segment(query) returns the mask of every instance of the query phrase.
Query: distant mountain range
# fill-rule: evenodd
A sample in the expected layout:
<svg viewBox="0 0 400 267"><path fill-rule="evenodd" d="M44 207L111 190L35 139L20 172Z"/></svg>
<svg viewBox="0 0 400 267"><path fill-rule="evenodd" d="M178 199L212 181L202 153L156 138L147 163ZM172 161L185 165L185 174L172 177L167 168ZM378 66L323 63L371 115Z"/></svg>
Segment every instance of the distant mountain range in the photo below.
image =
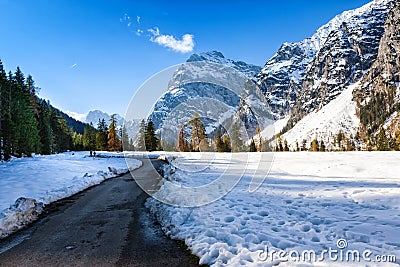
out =
<svg viewBox="0 0 400 267"><path fill-rule="evenodd" d="M94 127L97 127L99 120L105 119L103 120L105 120L107 124L109 124L111 116L111 115L105 112L98 110L92 110L94 111L90 111L86 114L81 114L73 112L65 112L68 116L80 121L84 123L92 124ZM116 113L116 117L117 125L121 126L124 122L124 118L120 115Z"/></svg>
<svg viewBox="0 0 400 267"><path fill-rule="evenodd" d="M89 112L86 114L80 114L73 112L66 112L66 116L71 119L75 118L72 120L80 122L83 126L79 127L79 131L82 127L82 134L86 124L92 124L96 129L99 121L100 120L104 119L109 126L111 115L105 112L98 110L94 110ZM130 138L135 139L138 133L140 122L140 120L126 121L124 119L121 115L117 114L116 115L117 129L124 125ZM75 132L77 130L74 128ZM80 131L77 133L81 133ZM68 124L68 118L67 121Z"/></svg>
<svg viewBox="0 0 400 267"><path fill-rule="evenodd" d="M209 62L229 67L242 74L251 84L248 88L242 87L244 95L236 95L222 85L204 82L192 82L182 85L181 80L196 75L212 80L217 77L228 80L233 77L222 77L225 73L193 65L182 65L173 76L169 86L154 106L148 118L152 120L159 132L170 120L170 116L183 103L191 103L191 100L205 98L224 103L226 110L214 109L213 119L203 121L209 134L214 132L219 125L215 122L220 118L230 118L242 121L250 135L255 136L257 127L262 129L275 119L275 133L280 133L280 140L286 140L290 148L294 149L303 143L310 144L312 140L324 141L327 149L344 149L344 144L338 141L338 135L355 149L365 149L376 145L378 132L384 129L388 137L393 136L400 126L400 3L395 0L375 0L359 8L343 12L321 27L310 37L296 43L284 43L272 58L262 67L226 58L219 51L213 51L191 55L186 62ZM187 123L196 109L197 103L186 107L178 112L175 127L180 123ZM104 118L108 122L110 115L97 110L88 113L85 117L85 122L97 124L98 120ZM138 126L138 121L127 123L129 132L136 136ZM273 137L262 130L264 138ZM123 124L123 118L118 116L119 123ZM171 131L176 135L176 127Z"/></svg>
<svg viewBox="0 0 400 267"><path fill-rule="evenodd" d="M263 68L242 62L225 58L220 52L214 51L191 55L187 62L204 61L213 62L231 67L241 72L256 84L259 90L265 97L273 117L277 120L275 131L282 134L282 139L287 139L289 145L293 150L298 143L306 142L308 144L315 139L324 142L328 149L343 149L335 138L340 132L357 149L365 149L368 143L373 143L378 131L382 127L387 130L387 136L393 135L400 117L396 111L400 111L399 66L399 3L394 0L375 0L357 9L343 12L318 29L313 36L297 43L284 43L273 57L267 61ZM176 88L171 86L155 105L149 117L160 130L168 115L178 104L201 96L205 96L222 101L232 108L231 112L244 121L250 133L255 134L254 128L260 124L252 124L251 116L257 108L257 104L247 105L245 100L233 96L227 91L217 86L203 83L194 83ZM188 110L187 114L180 114L181 121L187 121L193 111ZM194 70L179 69L172 81L180 75ZM383 111L371 108L376 102L380 103ZM212 121L205 122L210 130L215 129Z"/></svg>

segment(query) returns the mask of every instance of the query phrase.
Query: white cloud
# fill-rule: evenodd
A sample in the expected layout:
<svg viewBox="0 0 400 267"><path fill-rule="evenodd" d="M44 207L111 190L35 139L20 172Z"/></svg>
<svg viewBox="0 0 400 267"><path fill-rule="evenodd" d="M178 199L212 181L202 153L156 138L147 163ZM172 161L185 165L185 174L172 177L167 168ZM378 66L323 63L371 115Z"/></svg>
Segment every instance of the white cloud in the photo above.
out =
<svg viewBox="0 0 400 267"><path fill-rule="evenodd" d="M148 32L152 33L154 36L159 36L160 34L159 28L157 27L156 27L152 29L148 29Z"/></svg>
<svg viewBox="0 0 400 267"><path fill-rule="evenodd" d="M141 17L139 16L137 16L136 20L139 25L140 23L140 21Z"/></svg>
<svg viewBox="0 0 400 267"><path fill-rule="evenodd" d="M132 23L131 21L131 17L127 14L125 13L121 19L120 17L120 22L126 23L128 28L129 27L130 27Z"/></svg>
<svg viewBox="0 0 400 267"><path fill-rule="evenodd" d="M190 34L185 34L183 35L181 40L176 39L174 36L170 35L165 35L161 34L158 27L156 27L152 29L148 29L148 33L149 32L153 35L150 39L150 41L158 44L162 46L170 48L174 51L184 53L192 52L195 44L194 41L194 36Z"/></svg>
<svg viewBox="0 0 400 267"><path fill-rule="evenodd" d="M126 12L121 19L120 17L120 22L130 21L130 17Z"/></svg>
<svg viewBox="0 0 400 267"><path fill-rule="evenodd" d="M141 36L141 35L143 32L143 30L139 29L137 29L136 34L136 35Z"/></svg>
<svg viewBox="0 0 400 267"><path fill-rule="evenodd" d="M81 114L76 112L70 111L65 111L66 114L71 117L82 122L85 122L86 120L87 114Z"/></svg>

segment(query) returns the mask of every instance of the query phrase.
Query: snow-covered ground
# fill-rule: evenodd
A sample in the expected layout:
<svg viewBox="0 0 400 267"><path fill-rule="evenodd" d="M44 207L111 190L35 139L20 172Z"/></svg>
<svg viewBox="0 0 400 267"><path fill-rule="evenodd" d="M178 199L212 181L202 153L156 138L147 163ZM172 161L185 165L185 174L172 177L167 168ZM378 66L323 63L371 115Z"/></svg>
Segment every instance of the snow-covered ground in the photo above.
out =
<svg viewBox="0 0 400 267"><path fill-rule="evenodd" d="M94 185L98 184L106 179L111 178L128 171L127 165L124 159L119 157L120 153L105 153L103 158L96 158L88 157L89 152L69 152L60 154L47 156L37 156L30 158L13 159L9 162L0 163L0 238L4 237L24 226L25 224L35 220L42 211L44 205L52 202L72 195ZM139 160L129 159L129 168L137 168L142 165Z"/></svg>
<svg viewBox="0 0 400 267"><path fill-rule="evenodd" d="M146 204L162 224L164 231L174 238L184 240L193 253L200 257L200 262L214 266L376 266L397 266L400 262L400 152L367 152L323 153L301 152L298 153L275 153L273 164L268 177L257 191L249 193L249 183L261 153L253 153L249 160L245 157L236 157L235 154L219 153L207 164L202 157L193 158L193 154L181 154L174 162L176 169L172 176L175 181L165 183L157 194L160 199L167 199L175 205L167 205L150 198ZM180 207L190 204L192 200L190 196L170 191L171 183L184 187L198 187L217 179L231 164L247 170L241 180L227 195L209 204L194 208ZM393 260L381 256L396 255L397 263L377 262L384 260L388 261ZM310 251L315 251L316 261L310 261L306 254ZM359 251L360 262L351 260Z"/></svg>

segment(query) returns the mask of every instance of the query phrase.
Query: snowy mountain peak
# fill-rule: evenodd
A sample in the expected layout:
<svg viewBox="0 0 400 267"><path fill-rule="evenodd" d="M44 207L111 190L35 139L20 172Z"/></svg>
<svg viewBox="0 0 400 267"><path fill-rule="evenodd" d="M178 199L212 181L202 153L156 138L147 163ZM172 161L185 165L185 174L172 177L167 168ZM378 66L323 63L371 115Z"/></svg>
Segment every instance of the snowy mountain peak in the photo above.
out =
<svg viewBox="0 0 400 267"><path fill-rule="evenodd" d="M241 101L237 88L238 84L244 85L244 81L253 78L262 68L242 61L237 61L226 58L221 52L215 51L208 52L191 55L187 62L192 64L182 64L174 74L170 81L168 90L155 104L151 113L148 118L153 121L156 129L163 132L164 137L169 135L169 131L180 124L185 125L191 118L195 112L199 113L204 119L203 124L206 126L207 134L213 132L218 126L218 121L222 121L234 115L237 111ZM221 104L214 103L211 105L213 109L209 116L206 114L202 115L201 111L204 111L212 101L207 103L203 103L201 99L211 99ZM170 135L176 138L176 131ZM216 64L203 64L205 61ZM200 80L193 81L193 76ZM176 142L172 138L169 142ZM204 104L200 109L200 103Z"/></svg>
<svg viewBox="0 0 400 267"><path fill-rule="evenodd" d="M98 121L104 119L108 125L110 122L111 115L109 115L109 114L99 110L93 110L88 113L85 120L88 123L92 123L94 127L97 127ZM125 122L124 121L123 117L117 114L116 113L116 117L117 125L121 125Z"/></svg>
<svg viewBox="0 0 400 267"><path fill-rule="evenodd" d="M303 40L303 42L311 47L316 50L320 50L329 35L333 30L337 30L343 23L350 22L355 18L364 16L366 14L371 12L376 9L381 10L389 9L395 1L391 0L375 0L359 8L352 10L348 10L336 16L326 24L320 27L311 38Z"/></svg>
<svg viewBox="0 0 400 267"><path fill-rule="evenodd" d="M221 52L217 51L213 50L215 51L203 52L199 54L195 54L191 55L187 61L187 62L202 61L209 61L218 63L219 62L224 60L225 58L223 54Z"/></svg>
<svg viewBox="0 0 400 267"><path fill-rule="evenodd" d="M250 78L254 77L255 75L261 71L261 67L251 64L246 63L242 61L236 61L231 59L225 58L223 54L221 52L217 51L211 51L207 52L203 52L198 54L194 54L190 56L187 62L206 61L207 61L231 67L243 73Z"/></svg>
<svg viewBox="0 0 400 267"><path fill-rule="evenodd" d="M284 43L273 57L267 61L262 70L257 76L259 86L267 98L272 110L278 119L288 114L294 106L301 91L305 86L303 82L308 79L313 79L315 84L308 83L306 87L311 87L318 91L317 83L326 84L328 80L324 80L320 77L310 77L317 72L319 67L331 65L331 70L343 68L343 62L347 59L346 72L338 72L338 76L345 77L342 81L356 82L359 78L362 71L370 66L376 57L379 41L383 33L383 26L388 12L394 6L395 0L375 0L357 9L346 11L336 16L330 21L318 29L312 36L297 43ZM336 59L332 62L328 62L328 58L324 59L324 54L328 53ZM338 54L344 55L341 60L336 60ZM357 67L350 69L352 63L357 63ZM319 71L325 75L330 73ZM336 83L333 76L331 80Z"/></svg>

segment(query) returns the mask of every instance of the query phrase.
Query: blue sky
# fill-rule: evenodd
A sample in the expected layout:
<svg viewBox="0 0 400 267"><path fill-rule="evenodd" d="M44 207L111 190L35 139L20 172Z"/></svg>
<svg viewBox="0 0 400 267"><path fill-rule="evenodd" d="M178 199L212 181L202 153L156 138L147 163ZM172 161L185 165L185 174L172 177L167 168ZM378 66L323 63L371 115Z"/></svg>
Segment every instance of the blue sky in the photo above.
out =
<svg viewBox="0 0 400 267"><path fill-rule="evenodd" d="M170 66L184 62L191 54L213 50L221 51L226 57L262 66L277 50L283 42L296 42L312 35L315 30L343 11L361 6L370 1L366 0L346 0L324 1L320 0L254 1L178 1L78 0L0 0L2 28L0 26L0 56L7 70L14 70L19 65L25 74L31 74L41 89L39 95L63 110L85 113L94 109L100 109L106 112L123 114L136 89L152 75ZM144 31L138 35L138 30Z"/></svg>

